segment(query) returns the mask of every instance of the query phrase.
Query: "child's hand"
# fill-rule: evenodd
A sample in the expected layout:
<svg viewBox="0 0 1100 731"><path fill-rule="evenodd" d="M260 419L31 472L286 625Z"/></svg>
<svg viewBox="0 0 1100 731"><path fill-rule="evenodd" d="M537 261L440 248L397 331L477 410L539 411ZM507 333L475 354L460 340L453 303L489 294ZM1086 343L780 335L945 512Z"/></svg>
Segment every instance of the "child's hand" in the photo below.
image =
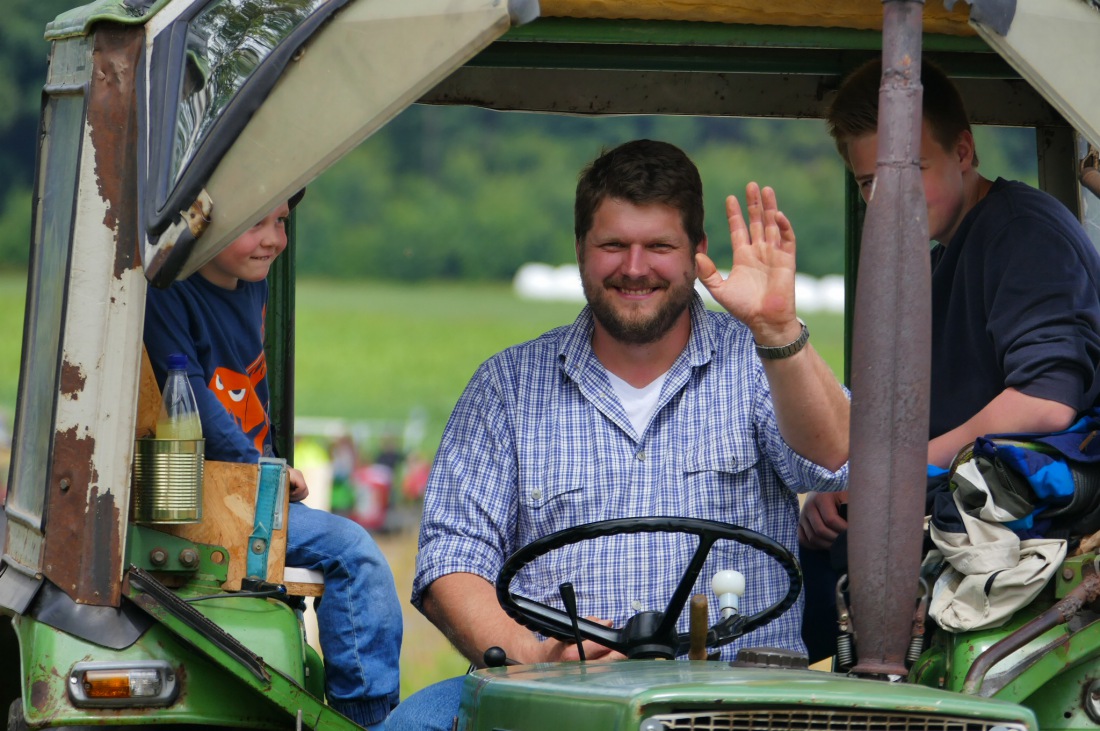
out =
<svg viewBox="0 0 1100 731"><path fill-rule="evenodd" d="M309 490L302 472L295 468L288 466L288 477L291 490L289 498L291 502L298 502L306 498L309 494Z"/></svg>

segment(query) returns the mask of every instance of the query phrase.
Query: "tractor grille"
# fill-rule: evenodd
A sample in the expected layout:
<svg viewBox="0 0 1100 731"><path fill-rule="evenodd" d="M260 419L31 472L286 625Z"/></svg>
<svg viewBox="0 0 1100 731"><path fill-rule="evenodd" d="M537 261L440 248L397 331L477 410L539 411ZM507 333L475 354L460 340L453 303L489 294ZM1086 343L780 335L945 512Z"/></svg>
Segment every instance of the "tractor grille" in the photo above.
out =
<svg viewBox="0 0 1100 731"><path fill-rule="evenodd" d="M846 711L822 709L809 710L771 709L740 709L725 711L704 711L671 713L650 716L642 728L657 731L1026 731L1022 724L922 714Z"/></svg>

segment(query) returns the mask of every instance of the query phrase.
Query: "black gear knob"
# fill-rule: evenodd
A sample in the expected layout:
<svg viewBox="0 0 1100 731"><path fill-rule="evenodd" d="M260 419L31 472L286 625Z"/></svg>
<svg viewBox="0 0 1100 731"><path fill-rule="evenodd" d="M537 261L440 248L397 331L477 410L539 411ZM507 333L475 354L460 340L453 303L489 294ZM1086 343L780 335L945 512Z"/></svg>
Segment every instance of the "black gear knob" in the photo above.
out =
<svg viewBox="0 0 1100 731"><path fill-rule="evenodd" d="M489 648L485 651L483 656L484 664L488 667L502 667L508 665L515 665L520 663L508 658L504 649L498 646L494 646Z"/></svg>

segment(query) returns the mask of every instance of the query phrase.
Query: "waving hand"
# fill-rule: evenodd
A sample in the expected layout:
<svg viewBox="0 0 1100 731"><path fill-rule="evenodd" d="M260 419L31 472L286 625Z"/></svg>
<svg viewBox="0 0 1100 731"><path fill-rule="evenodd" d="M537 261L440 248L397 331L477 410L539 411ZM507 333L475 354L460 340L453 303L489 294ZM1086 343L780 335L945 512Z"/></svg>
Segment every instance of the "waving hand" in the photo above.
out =
<svg viewBox="0 0 1100 731"><path fill-rule="evenodd" d="M746 203L750 217L747 226L736 196L729 196L726 201L733 253L733 267L728 277L724 280L710 258L704 254L697 254L698 276L718 303L749 327L761 344L783 344L797 337L800 327L796 321L794 288L795 270L795 235L789 219L778 209L774 190L769 187L761 188L754 182L746 186Z"/></svg>

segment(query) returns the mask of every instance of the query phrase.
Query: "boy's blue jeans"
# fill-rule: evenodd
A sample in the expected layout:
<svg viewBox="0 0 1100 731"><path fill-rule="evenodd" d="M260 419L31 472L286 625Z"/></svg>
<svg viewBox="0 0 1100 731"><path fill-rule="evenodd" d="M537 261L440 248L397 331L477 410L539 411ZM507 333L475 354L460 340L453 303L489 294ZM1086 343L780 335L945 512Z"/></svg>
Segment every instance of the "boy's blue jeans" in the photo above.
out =
<svg viewBox="0 0 1100 731"><path fill-rule="evenodd" d="M435 683L413 694L403 702L385 724L386 731L451 731L454 719L459 714L462 687L466 676L459 676Z"/></svg>
<svg viewBox="0 0 1100 731"><path fill-rule="evenodd" d="M326 694L330 706L362 726L380 723L399 700L399 659L402 636L402 614L392 573L382 552L366 530L348 519L298 503L290 503L286 565L322 571L326 585L322 599L316 605L320 641L326 672Z"/></svg>

